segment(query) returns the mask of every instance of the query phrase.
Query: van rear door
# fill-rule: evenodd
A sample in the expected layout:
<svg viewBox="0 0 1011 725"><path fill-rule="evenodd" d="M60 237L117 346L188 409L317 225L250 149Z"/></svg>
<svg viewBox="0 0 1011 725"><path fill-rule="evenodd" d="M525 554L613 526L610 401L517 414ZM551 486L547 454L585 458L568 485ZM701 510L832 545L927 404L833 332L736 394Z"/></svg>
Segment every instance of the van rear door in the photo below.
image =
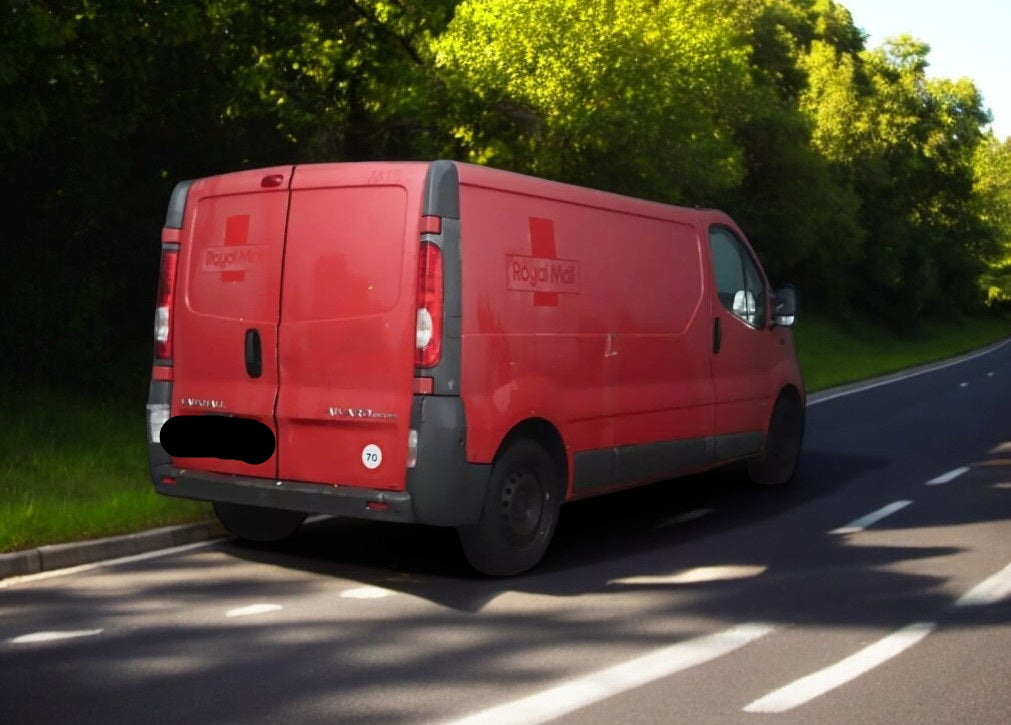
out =
<svg viewBox="0 0 1011 725"><path fill-rule="evenodd" d="M294 172L282 285L279 340L280 386L276 412L280 479L395 490L404 489L412 392L416 326L416 295L421 199L427 164L368 164L299 165Z"/></svg>
<svg viewBox="0 0 1011 725"><path fill-rule="evenodd" d="M259 420L275 432L274 408L278 385L277 339L282 263L292 166L223 175L195 182L190 189L183 229L180 234L179 286L175 303L174 327L181 332L175 336L172 415L224 414ZM261 465L215 458L173 459L178 467L263 477L276 477L276 454Z"/></svg>

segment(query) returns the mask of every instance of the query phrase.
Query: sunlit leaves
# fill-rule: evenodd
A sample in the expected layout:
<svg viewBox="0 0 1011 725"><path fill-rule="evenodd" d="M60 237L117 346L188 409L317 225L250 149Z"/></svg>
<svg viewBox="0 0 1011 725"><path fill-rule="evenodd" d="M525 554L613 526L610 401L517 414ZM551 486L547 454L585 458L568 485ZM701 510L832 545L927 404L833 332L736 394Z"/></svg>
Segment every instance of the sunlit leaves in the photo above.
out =
<svg viewBox="0 0 1011 725"><path fill-rule="evenodd" d="M251 166L318 161L454 157L665 201L723 207L743 224L775 281L798 281L806 299L834 310L866 310L904 325L919 314L970 309L985 298L1011 304L1011 154L1007 143L983 136L986 104L970 80L932 78L928 46L905 36L869 50L849 11L835 0L331 0L8 0L0 10L0 170L18 191L0 198L0 211L14 240L0 271L10 314L0 332L8 363L65 372L79 356L111 363L125 344L148 352L150 279L157 271L157 248L138 241L157 234L169 189L175 181Z"/></svg>
<svg viewBox="0 0 1011 725"><path fill-rule="evenodd" d="M451 25L435 42L435 61L454 94L456 123L451 129L468 159L668 200L687 201L739 183L743 172L740 150L732 138L732 119L749 111L750 81L745 31L749 26L749 4L708 0L613 0L606 2L558 0L518 3L507 0L467 0L459 5Z"/></svg>
<svg viewBox="0 0 1011 725"><path fill-rule="evenodd" d="M1000 303L1006 306L1011 302L1011 138L1000 141L990 134L979 147L974 160L976 173L975 190L979 205L980 216L988 228L995 231L994 243L988 261L988 268L980 280L988 304Z"/></svg>

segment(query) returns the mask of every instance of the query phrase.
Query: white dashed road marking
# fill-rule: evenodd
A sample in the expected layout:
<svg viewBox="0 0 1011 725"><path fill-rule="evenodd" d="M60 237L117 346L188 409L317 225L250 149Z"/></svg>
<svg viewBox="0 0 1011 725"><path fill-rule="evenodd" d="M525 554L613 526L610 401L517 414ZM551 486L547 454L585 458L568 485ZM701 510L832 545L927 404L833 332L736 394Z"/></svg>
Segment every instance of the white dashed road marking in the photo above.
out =
<svg viewBox="0 0 1011 725"><path fill-rule="evenodd" d="M102 633L104 629L95 629L93 630L59 631L48 631L40 632L24 635L11 639L10 642L14 644L24 644L48 642L94 636Z"/></svg>
<svg viewBox="0 0 1011 725"><path fill-rule="evenodd" d="M748 623L717 633L678 643L602 670L585 675L532 695L481 711L456 721L452 725L470 725L499 723L513 725L543 723L584 707L708 661L733 651L772 632L775 627L758 623Z"/></svg>
<svg viewBox="0 0 1011 725"><path fill-rule="evenodd" d="M1011 563L1004 569L988 578L970 590L956 601L956 606L975 606L992 604L1008 596L1011 592Z"/></svg>
<svg viewBox="0 0 1011 725"><path fill-rule="evenodd" d="M899 654L922 639L935 627L934 623L925 622L912 624L882 639L837 663L795 681L747 705L743 710L755 713L780 713L801 705L856 678Z"/></svg>
<svg viewBox="0 0 1011 725"><path fill-rule="evenodd" d="M766 571L767 567L759 565L725 565L694 568L668 575L648 575L628 577L610 580L607 584L638 585L688 584L731 580L754 577L760 575Z"/></svg>
<svg viewBox="0 0 1011 725"><path fill-rule="evenodd" d="M970 470L970 467L960 467L939 476L927 482L926 485L934 485L945 484L957 478Z"/></svg>
<svg viewBox="0 0 1011 725"><path fill-rule="evenodd" d="M845 534L858 532L903 508L904 508L913 502L909 500L900 500L887 505L871 513L857 519L842 527L833 530L828 533L834 534Z"/></svg>
<svg viewBox="0 0 1011 725"><path fill-rule="evenodd" d="M263 603L259 603L229 610L225 616L231 618L238 617L249 616L277 611L281 610L282 606L277 604Z"/></svg>

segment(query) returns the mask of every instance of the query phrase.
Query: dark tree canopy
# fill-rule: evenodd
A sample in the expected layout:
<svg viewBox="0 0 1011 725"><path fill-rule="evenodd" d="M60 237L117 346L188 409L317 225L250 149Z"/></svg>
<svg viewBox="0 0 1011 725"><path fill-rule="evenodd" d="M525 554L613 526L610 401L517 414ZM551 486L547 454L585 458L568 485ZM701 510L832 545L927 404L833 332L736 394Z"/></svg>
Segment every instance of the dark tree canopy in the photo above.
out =
<svg viewBox="0 0 1011 725"><path fill-rule="evenodd" d="M970 80L931 78L928 45L905 36L870 50L843 3L826 0L424 0L67 0L4 0L0 6L0 130L5 308L0 329L6 367L102 382L128 368L144 376L162 216L170 188L179 179L268 164L330 160L454 157L678 204L722 206L743 224L775 281L797 280L809 303L903 322L919 314L955 314L1011 301L1011 151L984 130L989 119L984 100Z"/></svg>

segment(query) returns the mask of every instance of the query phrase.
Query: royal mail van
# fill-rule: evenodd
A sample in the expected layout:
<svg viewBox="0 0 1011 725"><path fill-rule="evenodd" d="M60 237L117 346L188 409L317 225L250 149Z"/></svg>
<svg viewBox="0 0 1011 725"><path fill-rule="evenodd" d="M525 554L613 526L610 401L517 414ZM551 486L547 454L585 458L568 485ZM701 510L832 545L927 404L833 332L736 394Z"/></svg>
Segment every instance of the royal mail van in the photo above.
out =
<svg viewBox="0 0 1011 725"><path fill-rule="evenodd" d="M781 484L791 480L802 444L805 392L789 328L797 311L794 289L772 290L742 231L720 211L673 207L463 163L439 162L288 165L182 182L173 191L163 232L153 368L147 409L151 476L161 494L211 501L223 525L242 538L264 541L285 538L311 513L456 527L466 556L476 570L493 575L515 574L536 565L550 543L561 503L740 461L758 484Z"/></svg>

